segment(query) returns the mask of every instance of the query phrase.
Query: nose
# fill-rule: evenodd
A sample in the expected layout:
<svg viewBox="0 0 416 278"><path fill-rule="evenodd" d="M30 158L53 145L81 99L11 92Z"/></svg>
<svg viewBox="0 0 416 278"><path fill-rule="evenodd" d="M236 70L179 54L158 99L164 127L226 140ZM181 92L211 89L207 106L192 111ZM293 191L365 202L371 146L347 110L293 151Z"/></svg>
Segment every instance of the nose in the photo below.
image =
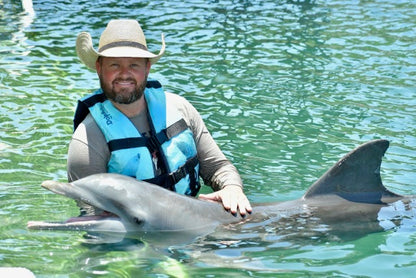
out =
<svg viewBox="0 0 416 278"><path fill-rule="evenodd" d="M119 76L122 78L126 78L131 76L130 69L130 67L126 65L121 65L119 71Z"/></svg>

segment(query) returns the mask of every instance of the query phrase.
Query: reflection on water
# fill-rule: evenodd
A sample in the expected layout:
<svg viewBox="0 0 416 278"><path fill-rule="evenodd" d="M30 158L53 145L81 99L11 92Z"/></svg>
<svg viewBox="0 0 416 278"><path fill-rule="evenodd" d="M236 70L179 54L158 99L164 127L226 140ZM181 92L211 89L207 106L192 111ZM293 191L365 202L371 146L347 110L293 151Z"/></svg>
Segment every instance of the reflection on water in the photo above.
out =
<svg viewBox="0 0 416 278"><path fill-rule="evenodd" d="M159 254L152 246L133 251L94 250L81 244L82 233L28 232L25 228L26 221L44 219L58 220L77 214L77 209L72 202L44 192L39 185L45 179L65 179L66 152L72 129L72 117L76 100L98 86L95 75L78 62L74 47L76 34L81 31L91 32L95 46L108 20L115 18L135 18L141 22L151 51L158 50L161 31L166 35L167 50L165 56L152 69L151 76L161 81L168 90L185 96L198 108L219 145L239 169L246 185L247 194L252 202L295 199L343 154L367 140L378 138L390 139L391 145L382 164L382 174L385 185L396 192L411 194L416 192L414 185L416 164L416 104L415 67L416 7L414 1L403 0L343 1L315 1L311 0L261 1L230 0L222 1L99 1L33 1L33 9L23 7L20 1L0 0L0 216L3 224L0 230L0 266L26 266L41 276L60 274L84 277L110 273L119 276L150 276L185 273L191 276L214 276L235 275L239 277L276 275L297 276L342 276L365 275L375 277L391 275L399 277L415 271L414 256L416 248L413 221L406 222L398 231L379 233L345 243L326 240L316 244L298 242L276 241L275 245L260 246L260 242L243 238L237 243L224 244L206 239L188 249L173 248Z"/></svg>

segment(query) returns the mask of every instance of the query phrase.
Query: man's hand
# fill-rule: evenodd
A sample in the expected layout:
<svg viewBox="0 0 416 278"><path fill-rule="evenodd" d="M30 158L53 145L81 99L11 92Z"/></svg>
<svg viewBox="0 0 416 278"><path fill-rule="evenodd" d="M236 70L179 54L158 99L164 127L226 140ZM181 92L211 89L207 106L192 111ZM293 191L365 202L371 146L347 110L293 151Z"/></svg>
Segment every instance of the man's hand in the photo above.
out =
<svg viewBox="0 0 416 278"><path fill-rule="evenodd" d="M225 209L235 215L239 212L243 217L248 213L252 213L252 208L248 200L241 187L234 185L229 185L218 191L208 194L200 194L198 199L211 201L222 202Z"/></svg>

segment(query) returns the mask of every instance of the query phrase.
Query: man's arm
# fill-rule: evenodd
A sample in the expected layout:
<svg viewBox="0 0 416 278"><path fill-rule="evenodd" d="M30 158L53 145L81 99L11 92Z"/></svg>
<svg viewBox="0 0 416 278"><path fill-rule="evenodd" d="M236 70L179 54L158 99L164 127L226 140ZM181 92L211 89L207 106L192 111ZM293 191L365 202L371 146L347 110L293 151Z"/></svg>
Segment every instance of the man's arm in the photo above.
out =
<svg viewBox="0 0 416 278"><path fill-rule="evenodd" d="M67 168L68 181L71 182L93 174L107 172L107 162L109 158L109 153L105 139L95 122L89 114L75 131L70 142L68 151ZM98 215L104 212L103 211L79 201L77 203L81 211L81 215Z"/></svg>
<svg viewBox="0 0 416 278"><path fill-rule="evenodd" d="M243 184L239 174L236 168L224 155L208 131L199 113L190 103L180 96L174 95L170 95L171 101L175 101L185 120L192 130L197 147L198 158L200 165L200 174L206 184L212 187L215 192L208 194L200 194L198 198L213 201L222 202L225 209L230 210L234 215L238 212L243 216L252 211L251 205L243 191Z"/></svg>
<svg viewBox="0 0 416 278"><path fill-rule="evenodd" d="M70 182L74 181L92 174L107 172L107 165L110 155L106 141L98 126L89 114L82 123L78 127L72 137L68 150L67 168L68 180Z"/></svg>

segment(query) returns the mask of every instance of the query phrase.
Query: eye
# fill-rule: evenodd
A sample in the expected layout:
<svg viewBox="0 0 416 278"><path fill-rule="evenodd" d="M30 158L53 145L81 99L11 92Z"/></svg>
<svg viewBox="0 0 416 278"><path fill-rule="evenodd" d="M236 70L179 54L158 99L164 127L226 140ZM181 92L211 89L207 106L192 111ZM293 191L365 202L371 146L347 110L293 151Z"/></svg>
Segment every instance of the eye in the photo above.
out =
<svg viewBox="0 0 416 278"><path fill-rule="evenodd" d="M131 63L130 68L137 70L141 69L141 65L139 64L134 63L136 64L132 64Z"/></svg>
<svg viewBox="0 0 416 278"><path fill-rule="evenodd" d="M134 216L133 220L135 223L139 225L143 223L142 222L139 218L135 217Z"/></svg>

